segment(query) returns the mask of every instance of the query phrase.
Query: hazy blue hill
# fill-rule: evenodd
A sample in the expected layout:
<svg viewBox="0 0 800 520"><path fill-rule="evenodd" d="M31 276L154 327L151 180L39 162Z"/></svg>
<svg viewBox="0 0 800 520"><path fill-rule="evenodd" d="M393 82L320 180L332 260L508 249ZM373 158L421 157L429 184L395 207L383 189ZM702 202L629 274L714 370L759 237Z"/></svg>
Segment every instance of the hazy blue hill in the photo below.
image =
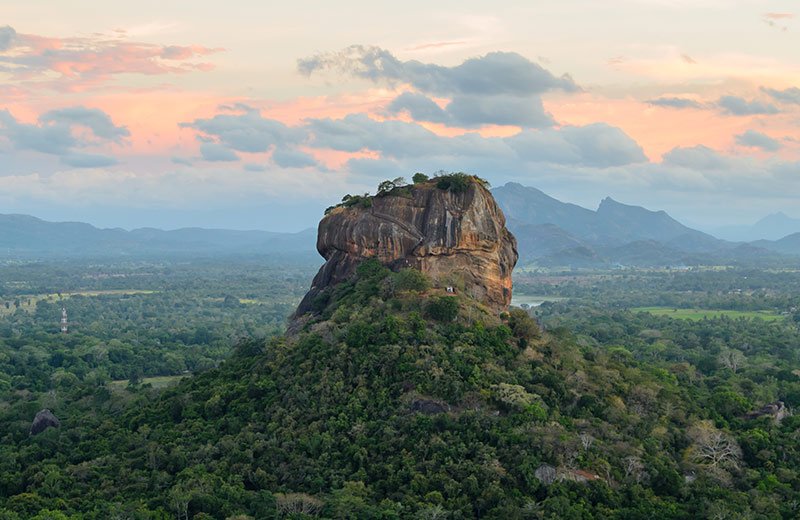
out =
<svg viewBox="0 0 800 520"><path fill-rule="evenodd" d="M661 242L653 240L639 240L628 243L624 245L608 249L604 251L606 257L614 263L625 265L650 266L657 266L667 264L672 264L676 265L685 263L687 257L686 253L668 246Z"/></svg>
<svg viewBox="0 0 800 520"><path fill-rule="evenodd" d="M800 255L800 232L794 233L775 241L763 240L752 242L751 245L769 250L775 252L793 255Z"/></svg>
<svg viewBox="0 0 800 520"><path fill-rule="evenodd" d="M663 211L652 211L642 207L620 203L609 197L603 199L596 211L559 201L534 188L523 186L517 183L510 183L492 190L508 220L508 226L518 239L522 262L533 261L542 265L578 266L593 265L597 266L618 264L647 266L726 262L775 260L775 253L794 254L796 250L790 245L753 244L752 248L726 241L684 225Z"/></svg>
<svg viewBox="0 0 800 520"><path fill-rule="evenodd" d="M706 250L721 247L720 241L711 236L683 225L671 217L664 211L651 211L639 206L623 204L607 197L601 203L596 213L600 236L627 242L633 240L653 240L663 242L677 240L681 243L691 243L694 250L701 243ZM677 248L682 249L679 244L674 244Z"/></svg>
<svg viewBox="0 0 800 520"><path fill-rule="evenodd" d="M788 235L800 232L800 219L790 217L781 212L778 212L764 217L754 224L749 226L727 226L721 227L714 231L716 235L724 239L737 241L778 240Z"/></svg>
<svg viewBox="0 0 800 520"><path fill-rule="evenodd" d="M101 229L85 223L69 222L50 222L26 215L0 215L0 255L14 257L46 257L117 256L141 256L163 254L235 254L258 253L314 253L315 231L310 229L299 233L280 233L261 231L240 231L217 229L187 228L167 231L151 228L145 228L128 231L121 229Z"/></svg>
<svg viewBox="0 0 800 520"><path fill-rule="evenodd" d="M779 212L765 217L757 222L753 227L754 234L759 238L763 238L769 240L778 240L792 234L800 233L800 219L792 218L781 212Z"/></svg>
<svg viewBox="0 0 800 520"><path fill-rule="evenodd" d="M509 221L508 226L514 230L518 243L518 250L520 255L525 258L539 258L558 253L565 250L570 250L579 248L592 249L587 242L576 237L555 224L541 224L537 225L520 223Z"/></svg>
<svg viewBox="0 0 800 520"><path fill-rule="evenodd" d="M549 224L556 225L568 232L582 236L587 230L592 228L596 217L595 212L574 204L565 203L547 195L541 191L535 188L523 186L517 183L508 183L503 186L493 189L492 193L508 218L512 219L518 224L538 225Z"/></svg>

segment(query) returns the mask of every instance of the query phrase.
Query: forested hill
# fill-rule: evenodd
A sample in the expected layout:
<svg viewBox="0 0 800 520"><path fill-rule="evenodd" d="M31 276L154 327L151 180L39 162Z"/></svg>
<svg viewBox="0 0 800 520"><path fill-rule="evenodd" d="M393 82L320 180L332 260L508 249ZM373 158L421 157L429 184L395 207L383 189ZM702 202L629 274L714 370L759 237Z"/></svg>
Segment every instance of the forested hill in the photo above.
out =
<svg viewBox="0 0 800 520"><path fill-rule="evenodd" d="M613 320L622 335L629 327L628 349L591 343L563 329L542 332L536 322L520 309L498 317L467 296L436 290L421 272L409 269L394 273L371 260L315 305L316 316L294 335L265 342L246 341L223 367L188 379L161 394L141 387L134 402L123 406L87 385L76 388L67 408L54 411L63 423L32 437L28 432L36 404L23 401L2 411L6 424L0 455L0 514L7 518L30 518L46 508L60 515L36 518L508 518L632 519L710 518L712 514L748 511L742 518L790 518L797 514L798 419L790 416L777 423L771 415L745 417L751 404L737 392L743 383L733 369L691 365L694 358L654 360L642 328L654 328L622 312ZM772 376L787 398L800 393L792 374L776 370ZM695 334L684 326L679 334ZM752 349L762 348L754 336Z"/></svg>
<svg viewBox="0 0 800 520"><path fill-rule="evenodd" d="M151 228L143 228L127 231L119 228L101 229L81 222L49 222L28 215L0 214L0 258L24 258L83 257L92 256L108 258L142 257L164 255L194 255L279 253L296 254L314 254L314 241L315 231L310 229L299 233L278 233L262 231L241 231L217 229L187 228L167 231Z"/></svg>

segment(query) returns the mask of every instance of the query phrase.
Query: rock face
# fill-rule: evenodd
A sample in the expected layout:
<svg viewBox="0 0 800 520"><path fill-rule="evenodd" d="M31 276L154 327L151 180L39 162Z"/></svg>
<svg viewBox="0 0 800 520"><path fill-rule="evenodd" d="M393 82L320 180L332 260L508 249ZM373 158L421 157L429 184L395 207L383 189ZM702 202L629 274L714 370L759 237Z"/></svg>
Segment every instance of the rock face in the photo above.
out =
<svg viewBox="0 0 800 520"><path fill-rule="evenodd" d="M326 288L350 278L359 264L367 258L376 258L393 271L410 266L428 274L437 286L462 290L496 310L503 310L510 304L512 289L511 273L518 257L515 237L505 228L505 218L490 192L477 181L470 182L465 190L458 192L437 188L435 180L371 198L372 206L336 207L321 220L318 230L317 249L326 261L312 282L312 287L299 306L295 316L300 316L310 311L314 298Z"/></svg>
<svg viewBox="0 0 800 520"><path fill-rule="evenodd" d="M36 435L51 427L60 427L60 420L48 409L43 409L36 414L31 426L30 431L30 436Z"/></svg>

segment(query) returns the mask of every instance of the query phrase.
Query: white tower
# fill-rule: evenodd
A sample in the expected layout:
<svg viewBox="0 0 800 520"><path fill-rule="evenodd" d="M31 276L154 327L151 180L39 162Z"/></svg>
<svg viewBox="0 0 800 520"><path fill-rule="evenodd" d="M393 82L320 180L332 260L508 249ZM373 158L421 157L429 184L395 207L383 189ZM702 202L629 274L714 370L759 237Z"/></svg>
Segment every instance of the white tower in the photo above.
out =
<svg viewBox="0 0 800 520"><path fill-rule="evenodd" d="M62 307L62 314L60 323L61 331L62 333L66 334L68 331L68 326L67 311L65 307Z"/></svg>

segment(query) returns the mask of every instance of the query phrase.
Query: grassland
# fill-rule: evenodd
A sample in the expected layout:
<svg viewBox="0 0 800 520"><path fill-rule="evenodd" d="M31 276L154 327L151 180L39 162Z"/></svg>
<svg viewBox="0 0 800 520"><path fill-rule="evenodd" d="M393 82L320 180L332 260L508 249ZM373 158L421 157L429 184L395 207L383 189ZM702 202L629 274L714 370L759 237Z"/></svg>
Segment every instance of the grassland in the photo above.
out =
<svg viewBox="0 0 800 520"><path fill-rule="evenodd" d="M698 320L718 318L723 316L733 319L761 319L767 321L776 321L782 319L783 316L773 311L746 311L715 309L699 309L695 308L685 309L677 309L669 307L639 307L630 309L633 312L647 312L654 315L662 316L666 316L677 319L692 320Z"/></svg>

